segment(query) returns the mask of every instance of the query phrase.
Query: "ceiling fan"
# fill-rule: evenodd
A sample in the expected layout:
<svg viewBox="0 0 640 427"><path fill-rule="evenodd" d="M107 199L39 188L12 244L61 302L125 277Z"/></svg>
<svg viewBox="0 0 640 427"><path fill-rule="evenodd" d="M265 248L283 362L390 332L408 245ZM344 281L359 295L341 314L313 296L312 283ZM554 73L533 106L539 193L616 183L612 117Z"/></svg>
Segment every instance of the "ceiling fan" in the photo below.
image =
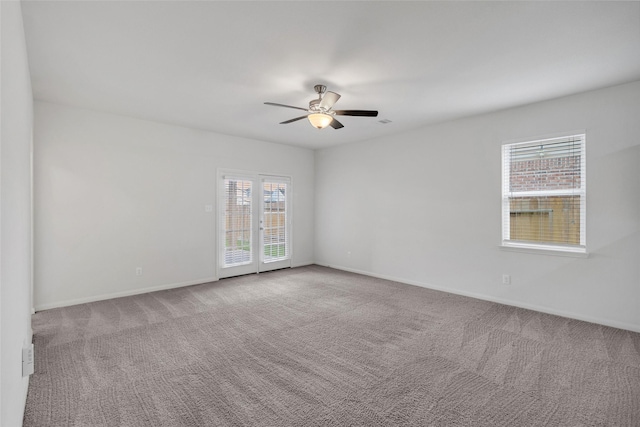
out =
<svg viewBox="0 0 640 427"><path fill-rule="evenodd" d="M269 102L265 102L266 105L276 106L296 109L306 111L308 114L285 121L279 124L288 124L302 119L307 118L315 128L322 129L330 125L333 129L339 129L345 127L334 117L339 115L346 116L377 117L379 111L367 110L333 110L332 107L337 102L341 95L331 91L326 91L326 85L315 85L314 88L319 97L310 101L308 108L304 108Z"/></svg>

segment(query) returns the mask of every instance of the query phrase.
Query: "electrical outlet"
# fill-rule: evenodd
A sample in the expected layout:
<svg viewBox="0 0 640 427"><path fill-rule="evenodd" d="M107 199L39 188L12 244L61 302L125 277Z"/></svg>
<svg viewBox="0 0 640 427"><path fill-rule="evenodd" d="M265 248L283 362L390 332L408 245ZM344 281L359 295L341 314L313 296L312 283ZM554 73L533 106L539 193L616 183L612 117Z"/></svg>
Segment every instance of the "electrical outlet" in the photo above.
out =
<svg viewBox="0 0 640 427"><path fill-rule="evenodd" d="M213 212L213 205L208 204L206 205L205 206L205 212L207 212L208 213Z"/></svg>
<svg viewBox="0 0 640 427"><path fill-rule="evenodd" d="M507 274L503 274L502 279L502 284L505 285L510 285L511 283L511 276Z"/></svg>
<svg viewBox="0 0 640 427"><path fill-rule="evenodd" d="M30 344L22 348L22 376L25 377L33 374L34 370L34 344Z"/></svg>
<svg viewBox="0 0 640 427"><path fill-rule="evenodd" d="M136 270L136 276L142 276L143 272L143 271L142 267L137 267Z"/></svg>

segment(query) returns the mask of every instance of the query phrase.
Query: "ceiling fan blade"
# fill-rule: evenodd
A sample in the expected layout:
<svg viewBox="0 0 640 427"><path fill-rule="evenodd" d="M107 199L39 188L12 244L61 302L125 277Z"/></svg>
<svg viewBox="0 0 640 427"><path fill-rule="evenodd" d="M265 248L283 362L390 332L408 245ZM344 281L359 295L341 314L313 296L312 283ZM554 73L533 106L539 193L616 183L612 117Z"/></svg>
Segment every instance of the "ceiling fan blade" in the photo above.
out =
<svg viewBox="0 0 640 427"><path fill-rule="evenodd" d="M305 108L297 107L283 104L268 102L263 103L266 105L283 107L297 109L305 111L309 111Z"/></svg>
<svg viewBox="0 0 640 427"><path fill-rule="evenodd" d="M331 108L338 100L338 99L342 96L334 92L329 91L324 94L324 95L318 106L327 110Z"/></svg>
<svg viewBox="0 0 640 427"><path fill-rule="evenodd" d="M335 129L339 129L345 127L339 121L334 118L333 117L332 123L331 121L330 126L334 128Z"/></svg>
<svg viewBox="0 0 640 427"><path fill-rule="evenodd" d="M281 122L280 124L286 124L294 122L302 119L307 118L307 115L305 115L296 118Z"/></svg>
<svg viewBox="0 0 640 427"><path fill-rule="evenodd" d="M378 113L378 111L368 110L334 110L335 115L354 116L375 117L377 117Z"/></svg>

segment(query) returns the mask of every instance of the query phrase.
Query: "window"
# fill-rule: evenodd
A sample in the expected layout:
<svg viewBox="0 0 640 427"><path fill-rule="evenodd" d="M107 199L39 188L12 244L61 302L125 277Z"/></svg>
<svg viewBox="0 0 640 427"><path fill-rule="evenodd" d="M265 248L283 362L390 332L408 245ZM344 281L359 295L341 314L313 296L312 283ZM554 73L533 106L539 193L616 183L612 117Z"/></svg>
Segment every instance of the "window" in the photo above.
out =
<svg viewBox="0 0 640 427"><path fill-rule="evenodd" d="M503 171L502 198L502 222L503 246L510 247L555 250L567 252L586 252L585 233L586 216L585 181L585 134L549 139L503 145L502 160Z"/></svg>

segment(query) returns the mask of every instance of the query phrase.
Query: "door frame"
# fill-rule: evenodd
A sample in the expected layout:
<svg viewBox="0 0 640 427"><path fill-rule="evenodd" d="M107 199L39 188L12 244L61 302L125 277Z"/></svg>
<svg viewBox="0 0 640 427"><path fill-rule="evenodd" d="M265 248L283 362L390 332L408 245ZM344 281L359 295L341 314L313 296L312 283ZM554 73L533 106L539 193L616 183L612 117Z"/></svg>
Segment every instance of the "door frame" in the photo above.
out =
<svg viewBox="0 0 640 427"><path fill-rule="evenodd" d="M258 273L278 269L291 267L293 251L293 208L293 189L292 177L286 174L264 173L253 171L234 169L218 168L216 176L216 208L215 212L216 228L216 274L219 279L247 274ZM252 181L251 201L252 205L251 220L251 235L253 259L250 263L231 267L224 267L225 245L225 234L224 213L226 192L224 182L225 177L231 177ZM264 247L264 234L261 229L264 221L264 211L265 203L263 193L263 180L273 176L275 182L285 182L287 186L285 206L288 257L284 260L265 262Z"/></svg>

